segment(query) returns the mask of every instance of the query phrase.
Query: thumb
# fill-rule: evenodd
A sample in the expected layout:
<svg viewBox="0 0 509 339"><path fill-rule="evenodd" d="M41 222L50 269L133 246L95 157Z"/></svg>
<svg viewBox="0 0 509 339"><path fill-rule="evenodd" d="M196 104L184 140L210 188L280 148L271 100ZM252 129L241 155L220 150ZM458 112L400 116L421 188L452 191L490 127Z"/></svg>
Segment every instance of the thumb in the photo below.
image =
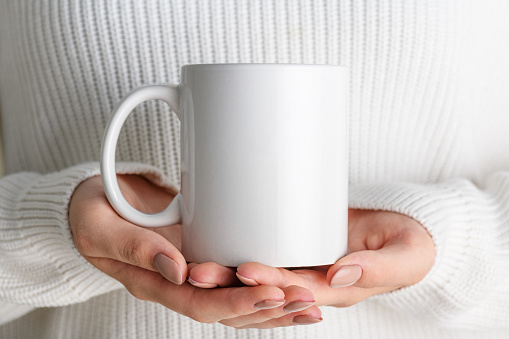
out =
<svg viewBox="0 0 509 339"><path fill-rule="evenodd" d="M112 250L114 258L125 263L153 271L157 271L173 283L180 284L184 282L187 275L187 264L185 259L177 248L170 242L162 236L149 230L137 226L128 228L123 235L120 242L113 246L116 250Z"/></svg>
<svg viewBox="0 0 509 339"><path fill-rule="evenodd" d="M152 231L132 224L113 214L107 223L109 227L101 227L92 223L82 223L81 227L76 227L73 233L74 241L78 250L95 266L107 274L112 275L118 266L104 265L100 264L109 261L95 260L102 258L110 259L147 270L161 273L166 279L177 284L183 283L187 275L187 264L185 259L178 249L169 241L161 235Z"/></svg>
<svg viewBox="0 0 509 339"><path fill-rule="evenodd" d="M332 288L336 288L349 286L353 286L365 288L384 287L391 287L394 289L414 284L421 280L429 270L431 266L428 259L423 255L423 249L401 242L387 243L384 247L377 250L364 250L357 252L353 252L337 261L334 265L329 268L327 275L327 280Z"/></svg>

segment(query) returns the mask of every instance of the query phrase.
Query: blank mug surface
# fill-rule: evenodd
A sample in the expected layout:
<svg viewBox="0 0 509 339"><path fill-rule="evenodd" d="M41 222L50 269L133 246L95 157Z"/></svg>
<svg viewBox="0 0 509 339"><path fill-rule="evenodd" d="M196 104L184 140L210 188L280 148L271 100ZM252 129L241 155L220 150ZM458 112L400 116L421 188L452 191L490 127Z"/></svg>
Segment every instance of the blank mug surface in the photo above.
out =
<svg viewBox="0 0 509 339"><path fill-rule="evenodd" d="M236 266L245 262L254 261L273 266L289 267L331 264L346 254L347 236L348 163L347 146L347 74L345 68L333 66L281 65L205 65L183 66L180 107L182 126L182 145L183 253L187 260L193 262L213 261L229 266Z"/></svg>
<svg viewBox="0 0 509 339"><path fill-rule="evenodd" d="M331 264L346 254L348 234L348 108L347 99L348 69L341 66L284 64L212 64L208 65L187 65L182 67L181 82L178 86L157 85L140 88L127 95L114 110L104 136L101 158L101 171L106 194L112 206L123 217L140 226L165 226L180 221L182 225L182 252L187 261L199 263L212 261L227 266L237 266L245 262L257 262L278 267L299 267ZM114 171L115 148L121 128L126 118L137 104L150 99L162 99L176 110L181 121L181 192L164 212L152 215L143 214L130 206L121 195Z"/></svg>

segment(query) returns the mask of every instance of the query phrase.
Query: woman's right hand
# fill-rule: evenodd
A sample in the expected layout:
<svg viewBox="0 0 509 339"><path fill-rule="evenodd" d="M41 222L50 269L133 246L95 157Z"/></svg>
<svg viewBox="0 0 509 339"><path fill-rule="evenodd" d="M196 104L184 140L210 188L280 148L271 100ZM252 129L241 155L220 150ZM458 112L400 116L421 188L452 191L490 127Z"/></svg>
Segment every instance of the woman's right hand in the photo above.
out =
<svg viewBox="0 0 509 339"><path fill-rule="evenodd" d="M225 281L225 286L240 286L209 289L195 287L187 282L187 263L180 251L180 225L158 228L145 228L137 226L120 217L112 208L106 198L100 177L95 176L86 180L78 186L72 196L69 208L69 220L74 242L78 250L93 266L122 283L131 294L140 299L159 303L166 307L200 322L209 323L220 322L228 326L239 328L253 327L258 328L289 326L301 323L314 323L313 319L321 319L321 311L313 305L314 297L309 290L296 286L281 288L270 286L242 287L239 281ZM120 187L127 201L134 207L145 213L154 213L160 211L172 201L173 195L140 176L132 175L124 175L118 177ZM225 267L213 264L206 265L211 275L235 276Z"/></svg>

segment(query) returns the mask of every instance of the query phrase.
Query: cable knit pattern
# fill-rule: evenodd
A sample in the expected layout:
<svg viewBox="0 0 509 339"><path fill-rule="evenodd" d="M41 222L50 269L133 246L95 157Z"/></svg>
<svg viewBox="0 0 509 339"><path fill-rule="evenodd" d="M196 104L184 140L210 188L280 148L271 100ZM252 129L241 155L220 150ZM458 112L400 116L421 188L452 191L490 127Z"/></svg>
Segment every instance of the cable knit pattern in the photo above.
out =
<svg viewBox="0 0 509 339"><path fill-rule="evenodd" d="M500 338L506 336L509 314L509 139L508 126L509 48L509 3L504 0L296 0L124 0L97 1L87 0L0 0L0 103L6 175L0 182L0 338L262 338ZM346 309L323 308L324 322L318 325L268 330L236 330L220 325L202 325L155 304L133 299L120 284L89 265L74 248L67 222L67 205L74 188L85 179L96 174L103 130L114 105L134 87L156 83L178 83L180 65L192 63L232 63L236 62L339 64L350 67L350 207L396 211L414 217L431 233L437 248L437 259L430 273L416 285L376 297ZM140 104L124 126L117 149L118 171L156 176L163 184L179 186L179 121L162 102Z"/></svg>

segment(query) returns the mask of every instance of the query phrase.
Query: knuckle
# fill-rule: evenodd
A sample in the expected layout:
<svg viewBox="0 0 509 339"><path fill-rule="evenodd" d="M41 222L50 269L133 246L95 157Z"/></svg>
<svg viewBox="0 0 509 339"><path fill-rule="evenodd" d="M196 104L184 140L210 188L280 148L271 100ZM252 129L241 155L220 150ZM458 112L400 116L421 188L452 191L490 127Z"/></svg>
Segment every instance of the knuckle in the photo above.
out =
<svg viewBox="0 0 509 339"><path fill-rule="evenodd" d="M242 316L242 315L246 314L246 299L245 301L246 296L244 293L238 292L241 290L233 289L228 289L223 297L222 304L229 306L227 311L228 317ZM260 294L260 287L254 287L249 291L256 295L260 295L259 300L263 299L263 294Z"/></svg>
<svg viewBox="0 0 509 339"><path fill-rule="evenodd" d="M143 262L144 252L144 242L137 238L130 238L125 241L124 245L120 247L120 253L119 253L121 257L126 259L126 261L134 265L139 266Z"/></svg>

